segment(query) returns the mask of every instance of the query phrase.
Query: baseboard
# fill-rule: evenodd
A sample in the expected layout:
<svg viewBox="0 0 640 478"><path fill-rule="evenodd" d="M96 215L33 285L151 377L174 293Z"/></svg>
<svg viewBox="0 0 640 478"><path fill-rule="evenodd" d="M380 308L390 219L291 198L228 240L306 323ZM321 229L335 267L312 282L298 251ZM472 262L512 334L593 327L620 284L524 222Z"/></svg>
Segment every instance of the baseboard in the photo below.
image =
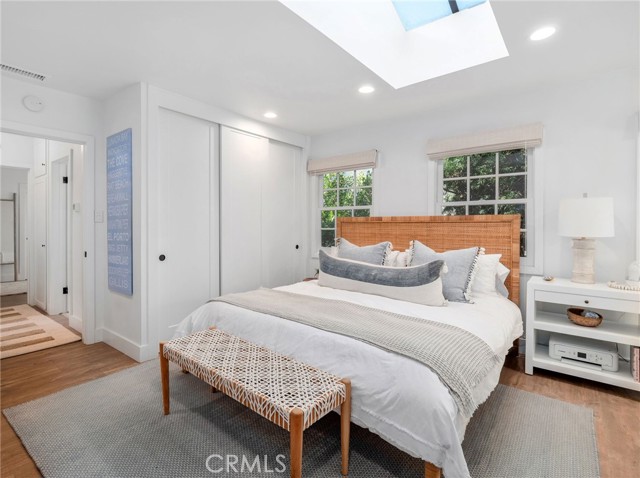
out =
<svg viewBox="0 0 640 478"><path fill-rule="evenodd" d="M102 341L119 351L139 362L140 352L141 346L117 333L103 327L97 335L101 336Z"/></svg>
<svg viewBox="0 0 640 478"><path fill-rule="evenodd" d="M101 341L139 362L143 362L157 358L158 352L158 347L152 347L148 345L140 345L128 339L117 333L105 328L97 329L95 335L96 341Z"/></svg>

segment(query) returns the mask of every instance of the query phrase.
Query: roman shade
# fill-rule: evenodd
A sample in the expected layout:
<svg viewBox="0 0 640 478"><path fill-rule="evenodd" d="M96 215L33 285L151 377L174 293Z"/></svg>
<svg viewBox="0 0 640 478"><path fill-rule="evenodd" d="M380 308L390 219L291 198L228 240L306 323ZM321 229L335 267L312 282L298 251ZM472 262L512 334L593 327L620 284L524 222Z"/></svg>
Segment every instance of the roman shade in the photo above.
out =
<svg viewBox="0 0 640 478"><path fill-rule="evenodd" d="M514 149L538 147L542 143L543 127L542 123L536 123L512 128L489 131L473 134L437 139L432 139L427 142L427 152L429 159L439 160L452 157L478 153L493 152Z"/></svg>
<svg viewBox="0 0 640 478"><path fill-rule="evenodd" d="M335 156L321 159L309 160L307 164L307 173L314 175L319 175L329 172L361 169L370 168L376 168L378 150L369 150L361 152Z"/></svg>

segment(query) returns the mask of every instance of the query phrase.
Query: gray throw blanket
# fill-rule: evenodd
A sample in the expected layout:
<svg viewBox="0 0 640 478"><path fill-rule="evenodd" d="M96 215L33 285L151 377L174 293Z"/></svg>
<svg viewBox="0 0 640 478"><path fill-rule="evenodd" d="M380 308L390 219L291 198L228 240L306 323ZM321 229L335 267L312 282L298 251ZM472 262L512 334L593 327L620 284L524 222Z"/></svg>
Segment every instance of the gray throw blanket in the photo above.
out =
<svg viewBox="0 0 640 478"><path fill-rule="evenodd" d="M471 333L458 327L433 321L389 312L344 301L327 299L268 289L261 289L248 292L224 295L213 300L275 316L353 338L388 351L394 352L419 361L431 369L449 389L461 413L467 418L471 417L478 405L473 399L472 390L501 360L484 341Z"/></svg>

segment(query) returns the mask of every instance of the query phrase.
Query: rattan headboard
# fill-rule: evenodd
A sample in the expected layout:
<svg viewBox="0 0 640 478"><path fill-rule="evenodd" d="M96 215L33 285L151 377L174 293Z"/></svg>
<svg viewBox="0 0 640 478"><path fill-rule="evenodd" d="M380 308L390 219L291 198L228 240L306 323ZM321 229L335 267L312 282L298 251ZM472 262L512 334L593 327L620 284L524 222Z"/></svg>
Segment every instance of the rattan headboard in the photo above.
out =
<svg viewBox="0 0 640 478"><path fill-rule="evenodd" d="M488 254L502 254L501 262L511 270L505 284L509 292L509 297L514 303L519 304L520 288L520 215L479 215L475 216L414 216L400 217L338 218L337 237L342 237L359 246L386 241L391 241L395 250L403 251L408 248L411 240L418 240L439 252L476 246L483 246Z"/></svg>

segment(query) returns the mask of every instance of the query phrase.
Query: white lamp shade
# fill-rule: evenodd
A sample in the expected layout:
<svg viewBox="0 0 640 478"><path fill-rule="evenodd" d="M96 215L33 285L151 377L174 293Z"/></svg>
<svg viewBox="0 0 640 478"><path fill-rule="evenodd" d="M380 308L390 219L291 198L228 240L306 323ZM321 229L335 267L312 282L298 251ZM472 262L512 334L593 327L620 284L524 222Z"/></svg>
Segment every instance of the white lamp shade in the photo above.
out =
<svg viewBox="0 0 640 478"><path fill-rule="evenodd" d="M614 219L613 198L572 198L560 200L558 217L559 221L558 227L559 235L574 238L587 238L610 237L614 237Z"/></svg>

